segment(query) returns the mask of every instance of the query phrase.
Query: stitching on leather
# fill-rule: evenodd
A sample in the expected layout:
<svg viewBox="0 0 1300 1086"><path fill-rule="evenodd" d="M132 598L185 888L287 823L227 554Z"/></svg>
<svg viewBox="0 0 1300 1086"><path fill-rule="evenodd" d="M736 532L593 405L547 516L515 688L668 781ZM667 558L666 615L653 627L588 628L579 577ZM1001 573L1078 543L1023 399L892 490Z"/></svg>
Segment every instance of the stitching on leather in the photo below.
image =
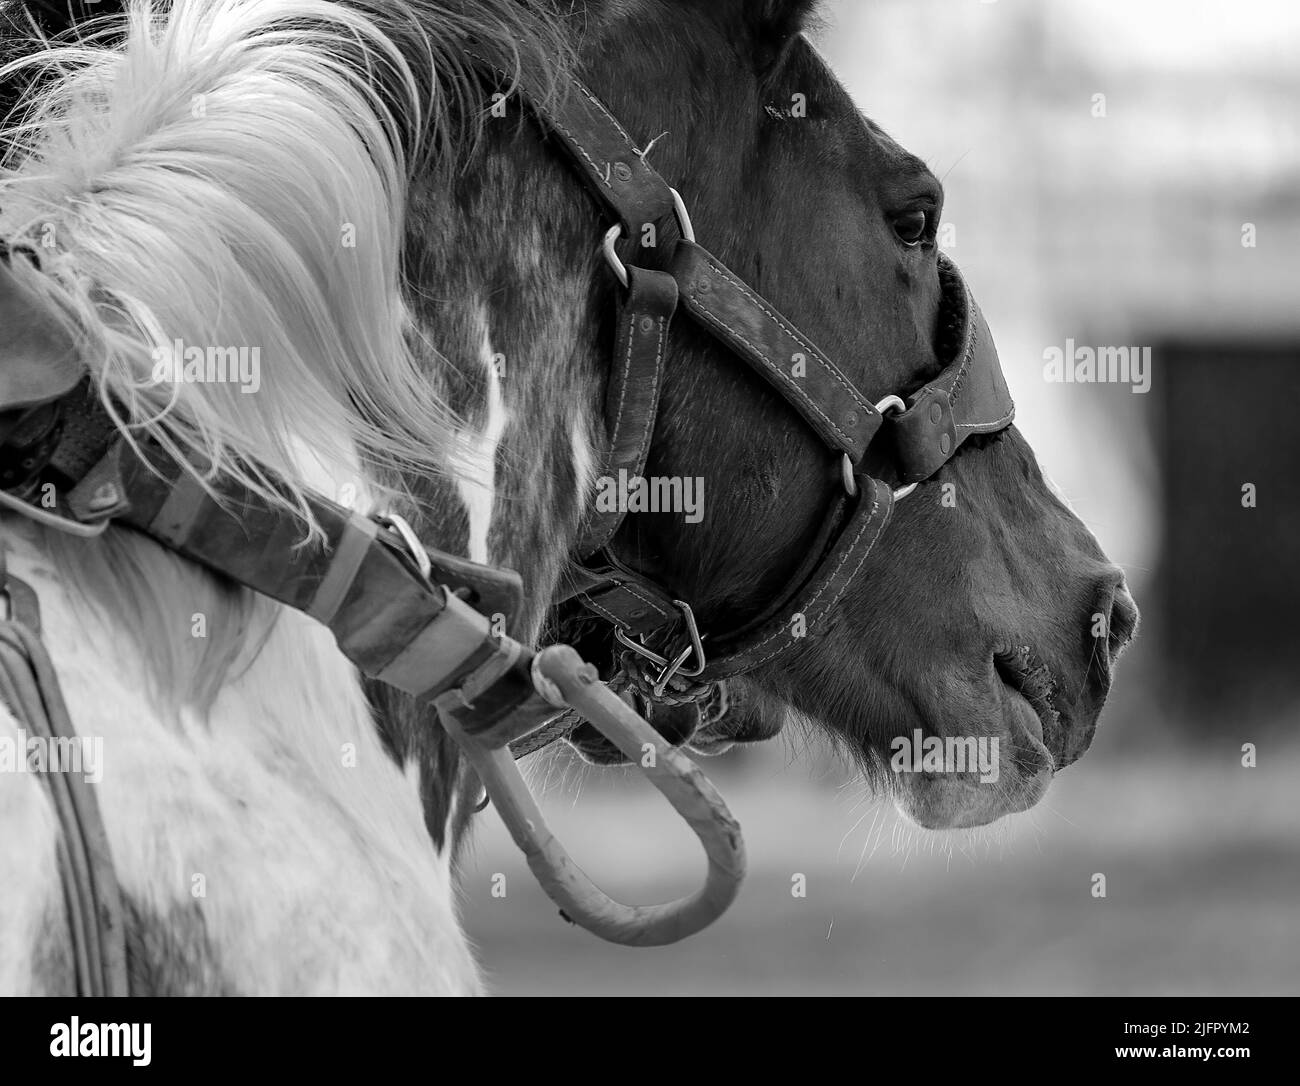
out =
<svg viewBox="0 0 1300 1086"><path fill-rule="evenodd" d="M583 594L582 598L586 605L596 612L602 617L616 626L620 626L621 624L618 618L611 612L607 609L603 607L589 596Z"/></svg>
<svg viewBox="0 0 1300 1086"><path fill-rule="evenodd" d="M551 115L550 119L552 124L567 137L570 146L574 148L589 165L592 176L603 186L612 193L614 192L613 186L608 180L571 129L562 123L558 116Z"/></svg>
<svg viewBox="0 0 1300 1086"><path fill-rule="evenodd" d="M834 573L826 580L803 609L805 614L813 608L829 584L833 582L869 527L880 505L880 499L874 495L879 491L873 490L873 505L857 535L837 566ZM737 662L737 666L742 666L747 670L761 665L790 647L788 643L780 646L758 659L751 659L751 654L759 650L769 642L785 633L789 624L788 618L778 629L751 648ZM840 600L874 548L887 520L882 517L876 528L874 537L861 555L857 565L834 597L823 609L823 613L830 611ZM724 674L735 674L734 670L728 668Z"/></svg>
<svg viewBox="0 0 1300 1086"><path fill-rule="evenodd" d="M628 324L628 347L624 357L619 401L610 448L604 464L604 474L609 477L613 472L623 428L624 406L626 399L634 345L635 327L638 320L637 313L629 308L631 312ZM663 351L667 331L665 318L660 317L658 322L659 336L656 352L655 367L650 390L651 404L657 404ZM606 525L601 530L606 541L612 533L609 527L611 520L615 525L622 521L624 515L616 512L598 513L593 514L593 523ZM635 454L638 469L643 465L649 442L653 433L653 426L646 425L641 428L641 434Z"/></svg>
<svg viewBox="0 0 1300 1086"><path fill-rule="evenodd" d="M619 582L617 587L623 589L642 602L646 604L660 617L666 620L673 617L672 613L664 611L655 600L645 595L634 586L626 582ZM601 605L589 595L581 593L581 598L594 610L616 626L622 627L624 623L615 613Z"/></svg>
<svg viewBox="0 0 1300 1086"><path fill-rule="evenodd" d="M661 175L646 163L631 136L605 106L583 82L572 78L571 83L581 94L609 123L626 145L630 155L644 166L649 178L657 180L666 191L668 185ZM617 192L572 131L560 123L558 117L552 117L554 124L568 139L590 165L594 174L603 186L612 193ZM647 210L639 199L635 204L642 213ZM629 168L636 168L629 163Z"/></svg>
<svg viewBox="0 0 1300 1086"><path fill-rule="evenodd" d="M819 363L829 376L841 386L857 404L869 410L873 409L830 360L798 331L787 324L779 314L765 305L763 299L749 288L747 284L731 275L729 271L706 256L705 261L715 272L729 282L767 316L798 345L807 348L813 360Z"/></svg>
<svg viewBox="0 0 1300 1086"><path fill-rule="evenodd" d="M650 399L650 403L657 406L658 401L660 377L662 372L663 349L666 341L667 323L664 317L660 316L658 320L658 338ZM653 426L643 426L642 432L636 455L637 465L643 465L645 458L648 454L648 445L653 433Z"/></svg>
<svg viewBox="0 0 1300 1086"><path fill-rule="evenodd" d="M712 323L724 329L755 353L763 361L770 372L776 375L796 393L799 400L810 408L838 435L856 452L859 443L830 419L816 402L788 375L756 346L738 331L697 302L699 314Z"/></svg>
<svg viewBox="0 0 1300 1086"><path fill-rule="evenodd" d="M1007 414L997 419L989 422L967 423L956 424L955 429L969 433L988 432L990 427L998 427L1012 420L1015 412L1014 405Z"/></svg>
<svg viewBox="0 0 1300 1086"><path fill-rule="evenodd" d="M635 339L635 326L637 322L637 315L635 309L629 305L629 317L627 327L627 349L625 353L621 377L620 396L613 429L613 438L606 461L606 473L612 465L617 452L618 440L622 430L624 406L626 401L627 390Z"/></svg>
<svg viewBox="0 0 1300 1086"><path fill-rule="evenodd" d="M568 139L570 144L589 165L593 177L613 194L614 189L595 162L570 128L563 124L559 116L555 111L537 106L540 112L544 112L550 123ZM599 103L581 81L574 79L570 81L590 102L597 105L635 152L635 146L630 137L617 121ZM466 50L468 55L508 76L510 73L486 60L482 55L471 50ZM522 90L524 86L523 78L516 77L514 81L517 89Z"/></svg>
<svg viewBox="0 0 1300 1086"><path fill-rule="evenodd" d="M604 105L582 81L577 79L571 79L572 83L595 108L609 121L611 125L628 144L631 150L636 154L637 150L635 143L630 135Z"/></svg>
<svg viewBox="0 0 1300 1086"><path fill-rule="evenodd" d="M662 618L667 619L675 617L673 612L663 610L655 600L641 592L639 589L632 584L627 582L620 582L620 587L632 594L635 597L648 605Z"/></svg>

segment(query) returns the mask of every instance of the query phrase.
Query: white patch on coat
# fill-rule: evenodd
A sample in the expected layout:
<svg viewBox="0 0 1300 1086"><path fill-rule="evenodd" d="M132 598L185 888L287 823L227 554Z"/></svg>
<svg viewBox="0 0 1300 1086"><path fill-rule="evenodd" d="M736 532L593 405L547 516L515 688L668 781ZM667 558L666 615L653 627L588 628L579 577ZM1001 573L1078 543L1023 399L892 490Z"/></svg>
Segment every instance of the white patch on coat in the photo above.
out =
<svg viewBox="0 0 1300 1086"><path fill-rule="evenodd" d="M221 690L205 720L189 709L167 715L146 695L152 678L133 642L93 600L76 599L41 550L39 534L26 522L6 515L2 520L11 570L39 593L45 640L53 658L78 733L103 739L103 780L96 788L119 880L131 901L160 923L196 911L203 923L169 932L201 931L206 945L183 949L186 959L215 962L217 977L193 977L195 986L224 983L246 994L475 994L481 990L478 971L456 917L449 860L429 840L413 779L390 760L379 739L355 669L342 655L328 630L304 615L267 602L257 613L247 640L263 647ZM8 918L0 938L0 992L32 991L30 954L35 924L58 903L53 816L41 783L29 774L0 774L0 806L6 830L0 865L0 912ZM190 579L208 576L141 537L141 561L177 564ZM188 617L195 601L176 597L173 605ZM14 724L0 713L0 735ZM146 936L146 945L165 946L167 941Z"/></svg>
<svg viewBox="0 0 1300 1086"><path fill-rule="evenodd" d="M596 472L593 450L588 435L588 427L583 417L579 415L572 420L570 431L570 437L574 471L575 485L580 502L586 502Z"/></svg>
<svg viewBox="0 0 1300 1086"><path fill-rule="evenodd" d="M480 361L487 371L487 394L484 423L480 431L463 431L456 436L457 489L466 509L469 525L467 556L471 561L489 563L488 538L493 516L496 492L496 454L510 417L504 401L502 372L505 360L493 350L485 309L478 316L481 336Z"/></svg>
<svg viewBox="0 0 1300 1086"><path fill-rule="evenodd" d="M368 515L373 512L376 504L373 490L361 474L358 463L334 466L314 448L294 435L288 442L297 477L304 486L357 513Z"/></svg>
<svg viewBox="0 0 1300 1086"><path fill-rule="evenodd" d="M34 959L49 927L58 932L66 922L56 852L59 832L57 819L45 784L34 773L0 773L0 826L4 827L3 843L0 847L0 914L5 920L0 926L0 994L63 994L48 987L59 978L38 976L38 962ZM26 729L0 704L0 740L21 752L24 747Z"/></svg>

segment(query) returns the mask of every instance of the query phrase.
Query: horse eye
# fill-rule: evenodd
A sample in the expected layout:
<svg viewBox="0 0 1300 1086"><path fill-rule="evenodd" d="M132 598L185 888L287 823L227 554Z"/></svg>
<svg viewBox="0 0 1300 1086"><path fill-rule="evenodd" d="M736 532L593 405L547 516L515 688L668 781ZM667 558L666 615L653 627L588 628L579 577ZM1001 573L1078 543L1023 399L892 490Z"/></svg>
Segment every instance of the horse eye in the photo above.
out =
<svg viewBox="0 0 1300 1086"><path fill-rule="evenodd" d="M894 229L899 240L910 247L918 246L925 238L929 224L929 214L923 210L916 210L903 213L894 219Z"/></svg>

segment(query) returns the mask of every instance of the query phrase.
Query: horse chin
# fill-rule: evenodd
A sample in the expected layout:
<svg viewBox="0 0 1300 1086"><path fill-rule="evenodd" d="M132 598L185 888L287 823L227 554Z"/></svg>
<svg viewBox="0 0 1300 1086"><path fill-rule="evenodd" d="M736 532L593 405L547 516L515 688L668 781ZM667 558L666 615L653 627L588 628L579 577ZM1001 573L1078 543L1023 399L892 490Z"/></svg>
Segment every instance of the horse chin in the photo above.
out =
<svg viewBox="0 0 1300 1086"><path fill-rule="evenodd" d="M1059 733L1059 717L1040 679L1026 684L1023 672L1009 673L999 666L991 700L996 709L989 717L959 737L937 736L943 742L953 737L963 744L975 739L980 761L975 771L955 771L952 762L939 771L901 771L891 764L892 795L899 812L920 827L934 830L973 828L990 824L1004 816L1029 810L1045 796L1058 764L1047 744ZM956 770L967 768L957 761Z"/></svg>

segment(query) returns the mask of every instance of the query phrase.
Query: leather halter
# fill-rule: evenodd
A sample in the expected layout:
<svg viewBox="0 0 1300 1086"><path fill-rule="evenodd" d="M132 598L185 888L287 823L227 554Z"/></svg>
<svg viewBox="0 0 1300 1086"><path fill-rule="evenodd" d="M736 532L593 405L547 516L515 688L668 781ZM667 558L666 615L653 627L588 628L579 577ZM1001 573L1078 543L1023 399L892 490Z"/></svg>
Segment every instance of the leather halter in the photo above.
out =
<svg viewBox="0 0 1300 1086"><path fill-rule="evenodd" d="M988 328L956 265L943 253L938 258L944 301L940 338L953 352L939 376L905 398L889 395L874 405L809 337L697 241L684 203L601 101L576 78L565 96L552 104L529 98L539 118L614 224L605 235L605 256L623 288L617 307L614 353L605 399L609 444L599 477L639 477L645 468L664 380L664 348L679 311L746 364L800 417L842 466L844 490L826 513L816 545L764 612L739 628L708 633L707 659L690 605L618 558L610 544L626 514L589 510L557 603L576 596L586 608L614 627L620 641L655 666L641 674L641 693L661 698L670 682L679 691L693 686L701 697L711 683L750 671L795 647L804 636L813 636L857 577L888 522L894 503L942 468L971 434L998 432L1010 425L1015 411ZM662 237L668 220L675 220L681 235L662 271L637 262L650 256L640 241L648 224ZM865 470L870 462L887 464L899 489ZM624 256L617 254L616 239L624 239Z"/></svg>

